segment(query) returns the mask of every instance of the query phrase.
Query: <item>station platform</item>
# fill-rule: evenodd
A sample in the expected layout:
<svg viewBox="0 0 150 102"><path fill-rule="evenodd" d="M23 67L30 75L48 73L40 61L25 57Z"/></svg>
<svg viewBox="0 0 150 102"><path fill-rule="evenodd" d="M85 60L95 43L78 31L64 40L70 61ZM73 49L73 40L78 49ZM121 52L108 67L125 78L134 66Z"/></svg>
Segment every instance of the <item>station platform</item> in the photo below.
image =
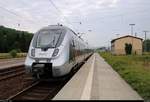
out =
<svg viewBox="0 0 150 102"><path fill-rule="evenodd" d="M132 89L119 75L118 73L114 71L110 65L105 62L105 60L96 53L94 53L88 60L80 69L70 80L58 93L52 100L134 100L143 101L143 99L139 96L137 92Z"/></svg>
<svg viewBox="0 0 150 102"><path fill-rule="evenodd" d="M0 59L0 70L6 69L13 68L17 66L23 66L25 61L25 58L13 58L11 59Z"/></svg>

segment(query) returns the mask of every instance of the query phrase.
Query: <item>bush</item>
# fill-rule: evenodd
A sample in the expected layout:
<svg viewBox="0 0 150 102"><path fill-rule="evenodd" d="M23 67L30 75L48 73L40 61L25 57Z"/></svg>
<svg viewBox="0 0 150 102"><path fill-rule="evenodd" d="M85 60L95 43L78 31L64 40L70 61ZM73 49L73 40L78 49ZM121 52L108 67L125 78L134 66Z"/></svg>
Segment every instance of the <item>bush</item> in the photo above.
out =
<svg viewBox="0 0 150 102"><path fill-rule="evenodd" d="M13 58L17 56L17 50L14 49L9 52L9 53Z"/></svg>
<svg viewBox="0 0 150 102"><path fill-rule="evenodd" d="M112 68L113 66L115 70L118 71L122 71L126 68L124 67L127 66L127 63L126 63L122 61L116 61L118 62L114 62L112 65Z"/></svg>
<svg viewBox="0 0 150 102"><path fill-rule="evenodd" d="M21 53L22 51L20 49L16 49L17 53Z"/></svg>

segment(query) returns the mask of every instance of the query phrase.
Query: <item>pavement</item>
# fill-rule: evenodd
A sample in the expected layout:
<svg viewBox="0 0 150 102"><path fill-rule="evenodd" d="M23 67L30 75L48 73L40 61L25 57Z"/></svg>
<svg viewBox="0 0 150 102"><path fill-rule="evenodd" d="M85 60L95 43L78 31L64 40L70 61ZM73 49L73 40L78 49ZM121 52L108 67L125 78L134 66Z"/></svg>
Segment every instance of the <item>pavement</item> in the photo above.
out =
<svg viewBox="0 0 150 102"><path fill-rule="evenodd" d="M15 67L16 66L20 66L24 65L25 59L26 58L14 58L10 59L1 59L0 62L0 70L2 70L8 68Z"/></svg>
<svg viewBox="0 0 150 102"><path fill-rule="evenodd" d="M89 59L82 67L71 79L60 91L53 99L54 100L141 100L141 101L143 100L139 94L134 90L132 89L130 85L123 80L117 72L113 70L111 66L101 57L96 53L94 53Z"/></svg>

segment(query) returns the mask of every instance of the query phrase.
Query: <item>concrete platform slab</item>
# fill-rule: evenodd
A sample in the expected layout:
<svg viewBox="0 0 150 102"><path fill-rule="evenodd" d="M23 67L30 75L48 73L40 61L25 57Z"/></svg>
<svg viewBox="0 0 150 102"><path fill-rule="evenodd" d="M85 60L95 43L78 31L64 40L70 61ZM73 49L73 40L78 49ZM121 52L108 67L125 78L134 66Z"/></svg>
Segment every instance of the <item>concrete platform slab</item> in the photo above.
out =
<svg viewBox="0 0 150 102"><path fill-rule="evenodd" d="M138 95L136 91L135 91L120 77L118 73L113 70L110 65L107 64L102 57L99 56L99 54L95 53L89 59L82 67L73 77L62 89L53 99L54 100L142 100L140 101L144 100Z"/></svg>

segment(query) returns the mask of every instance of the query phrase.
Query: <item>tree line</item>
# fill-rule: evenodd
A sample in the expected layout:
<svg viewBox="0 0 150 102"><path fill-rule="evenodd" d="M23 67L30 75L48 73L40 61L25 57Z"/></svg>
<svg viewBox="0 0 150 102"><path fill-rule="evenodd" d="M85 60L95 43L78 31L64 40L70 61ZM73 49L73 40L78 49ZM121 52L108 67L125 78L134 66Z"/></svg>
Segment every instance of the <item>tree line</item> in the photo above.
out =
<svg viewBox="0 0 150 102"><path fill-rule="evenodd" d="M150 52L150 39L146 39L148 40L144 40L143 43L143 51L148 52Z"/></svg>
<svg viewBox="0 0 150 102"><path fill-rule="evenodd" d="M33 36L33 34L26 31L21 31L9 28L3 27L5 26L0 26L0 53L6 53L11 51L12 50L17 50L19 52L27 52L29 47L30 42Z"/></svg>

